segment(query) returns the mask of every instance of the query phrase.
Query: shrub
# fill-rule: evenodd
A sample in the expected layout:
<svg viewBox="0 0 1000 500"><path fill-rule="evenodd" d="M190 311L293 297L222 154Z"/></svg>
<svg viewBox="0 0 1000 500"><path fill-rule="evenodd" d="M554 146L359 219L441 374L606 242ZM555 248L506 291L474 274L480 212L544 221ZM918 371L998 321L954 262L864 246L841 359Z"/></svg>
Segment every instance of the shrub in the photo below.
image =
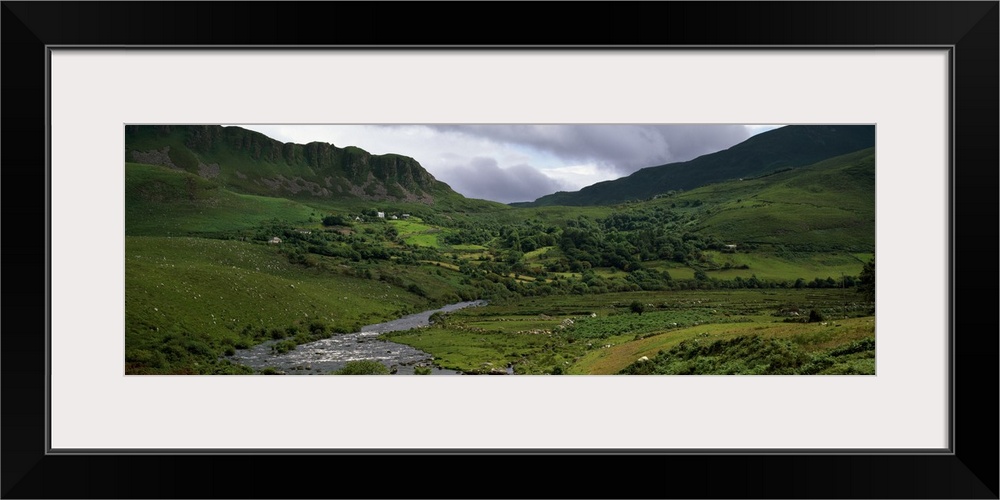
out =
<svg viewBox="0 0 1000 500"><path fill-rule="evenodd" d="M328 328L324 322L317 320L314 321L309 324L309 330L312 334L317 335L321 335L326 333Z"/></svg>
<svg viewBox="0 0 1000 500"><path fill-rule="evenodd" d="M291 339L287 339L280 342L276 344L272 345L272 351L278 354L283 354L295 349L297 345L295 341Z"/></svg>
<svg viewBox="0 0 1000 500"><path fill-rule="evenodd" d="M322 219L322 224L325 226L336 226L349 225L350 219L342 215L328 215Z"/></svg>
<svg viewBox="0 0 1000 500"><path fill-rule="evenodd" d="M375 360L358 360L348 362L340 369L331 373L335 375L385 375L389 374L389 370L385 365Z"/></svg>
<svg viewBox="0 0 1000 500"><path fill-rule="evenodd" d="M808 321L811 323L816 322L820 322L824 320L823 316L817 311L817 310L814 309L810 310Z"/></svg>
<svg viewBox="0 0 1000 500"><path fill-rule="evenodd" d="M432 314L429 318L429 323L434 324L446 325L446 313L438 311Z"/></svg>
<svg viewBox="0 0 1000 500"><path fill-rule="evenodd" d="M637 301L633 301L630 305L630 308L631 312L641 315L644 311L645 310L645 306L641 303Z"/></svg>
<svg viewBox="0 0 1000 500"><path fill-rule="evenodd" d="M233 363L228 360L223 360L222 362L210 367L210 369L207 373L211 374L230 375L241 375L252 374L255 372L252 368L242 365Z"/></svg>
<svg viewBox="0 0 1000 500"><path fill-rule="evenodd" d="M414 369L414 374L417 375L429 375L431 374L433 370L431 367L427 366L415 366Z"/></svg>

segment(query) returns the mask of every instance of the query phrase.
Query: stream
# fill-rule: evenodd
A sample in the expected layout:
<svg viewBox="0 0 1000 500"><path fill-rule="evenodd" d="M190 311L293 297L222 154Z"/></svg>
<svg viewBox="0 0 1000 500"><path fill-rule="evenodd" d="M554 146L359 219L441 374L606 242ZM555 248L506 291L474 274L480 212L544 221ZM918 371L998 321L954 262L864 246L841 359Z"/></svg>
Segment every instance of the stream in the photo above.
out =
<svg viewBox="0 0 1000 500"><path fill-rule="evenodd" d="M349 361L369 359L377 360L401 375L412 375L416 365L433 366L433 357L429 354L406 345L378 339L381 333L407 330L429 325L429 317L437 312L449 312L473 306L485 305L486 301L471 301L446 305L442 308L420 312L387 322L364 326L357 333L337 334L330 338L299 345L295 349L282 354L273 353L271 347L276 341L269 341L246 350L237 350L235 355L228 358L232 361L259 370L270 366L287 375L324 375L341 368ZM434 366L431 375L454 375L462 373Z"/></svg>

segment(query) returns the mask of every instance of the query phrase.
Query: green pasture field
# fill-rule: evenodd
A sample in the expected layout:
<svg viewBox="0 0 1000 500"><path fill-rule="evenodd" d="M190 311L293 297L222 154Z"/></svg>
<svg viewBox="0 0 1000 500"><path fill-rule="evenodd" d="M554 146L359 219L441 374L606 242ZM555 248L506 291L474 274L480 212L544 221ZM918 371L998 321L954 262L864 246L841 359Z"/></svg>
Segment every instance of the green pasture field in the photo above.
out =
<svg viewBox="0 0 1000 500"><path fill-rule="evenodd" d="M388 223L397 229L400 238L406 243L410 245L433 248L443 248L448 247L439 239L451 231L451 230L422 223L418 218L412 218L409 220L389 220Z"/></svg>
<svg viewBox="0 0 1000 500"><path fill-rule="evenodd" d="M809 282L815 278L825 279L831 277L839 281L843 275L857 277L860 273L866 261L860 260L855 254L826 252L818 253L799 254L792 256L780 256L763 252L746 253L742 252L731 253L715 251L702 251L707 260L713 264L713 268L706 271L709 277L716 277L722 279L732 279L736 277L747 279L754 275L760 279L791 281L802 278ZM749 269L740 269L745 265ZM863 256L872 254L858 254Z"/></svg>
<svg viewBox="0 0 1000 500"><path fill-rule="evenodd" d="M524 260L527 262L540 262L553 259L545 254L552 252L550 255L558 255L559 251L553 246L545 246L531 251L524 254Z"/></svg>
<svg viewBox="0 0 1000 500"><path fill-rule="evenodd" d="M727 339L746 334L789 339L811 352L829 349L874 335L874 318L870 316L870 305L862 303L854 290L826 289L809 290L779 289L764 290L636 292L575 296L552 296L517 299L451 313L430 327L414 331L388 334L384 337L429 352L440 366L470 373L483 373L510 364L518 374L543 374L557 372L568 374L613 374L643 356L650 356L690 339ZM827 320L814 323L803 323L813 309ZM642 304L643 314L632 312L632 303Z"/></svg>
<svg viewBox="0 0 1000 500"><path fill-rule="evenodd" d="M412 216L410 219L388 220L387 222L394 227L395 227L401 237L404 237L408 235L440 230L440 228L422 223L421 219Z"/></svg>
<svg viewBox="0 0 1000 500"><path fill-rule="evenodd" d="M407 244L417 246L433 248L442 248L443 246L439 239L439 235L438 231L433 233L425 233L413 234L403 237L403 239Z"/></svg>

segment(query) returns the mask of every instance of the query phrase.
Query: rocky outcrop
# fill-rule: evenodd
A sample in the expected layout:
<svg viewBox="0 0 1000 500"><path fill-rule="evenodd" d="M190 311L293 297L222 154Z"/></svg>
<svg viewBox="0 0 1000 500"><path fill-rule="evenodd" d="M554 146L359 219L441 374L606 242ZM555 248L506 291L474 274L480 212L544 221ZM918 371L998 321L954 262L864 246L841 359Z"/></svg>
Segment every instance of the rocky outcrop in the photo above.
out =
<svg viewBox="0 0 1000 500"><path fill-rule="evenodd" d="M184 144L184 160L193 155L190 171L206 178L218 178L256 194L295 195L321 197L352 196L368 200L386 200L433 203L436 195L455 194L449 186L437 180L412 158L395 154L373 155L359 148L350 146L341 148L329 143L315 142L307 144L282 143L257 132L237 127L225 127L213 125L166 125L162 126L126 126L126 157L133 161L181 168L171 161L170 146L161 144ZM157 149L149 150L149 144L157 145Z"/></svg>

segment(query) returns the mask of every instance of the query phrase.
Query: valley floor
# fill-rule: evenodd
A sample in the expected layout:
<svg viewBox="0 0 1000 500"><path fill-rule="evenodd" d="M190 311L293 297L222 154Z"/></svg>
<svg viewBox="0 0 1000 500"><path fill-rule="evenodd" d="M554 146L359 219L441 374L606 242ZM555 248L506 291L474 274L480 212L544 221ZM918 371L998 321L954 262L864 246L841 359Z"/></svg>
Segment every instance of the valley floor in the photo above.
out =
<svg viewBox="0 0 1000 500"><path fill-rule="evenodd" d="M512 365L515 374L578 374L605 375L622 373L677 374L875 374L875 319L853 290L829 289L825 290L759 290L638 292L576 296L559 296L519 299L449 314L430 328L387 334L383 337L429 352L440 366L469 373L497 373Z"/></svg>

